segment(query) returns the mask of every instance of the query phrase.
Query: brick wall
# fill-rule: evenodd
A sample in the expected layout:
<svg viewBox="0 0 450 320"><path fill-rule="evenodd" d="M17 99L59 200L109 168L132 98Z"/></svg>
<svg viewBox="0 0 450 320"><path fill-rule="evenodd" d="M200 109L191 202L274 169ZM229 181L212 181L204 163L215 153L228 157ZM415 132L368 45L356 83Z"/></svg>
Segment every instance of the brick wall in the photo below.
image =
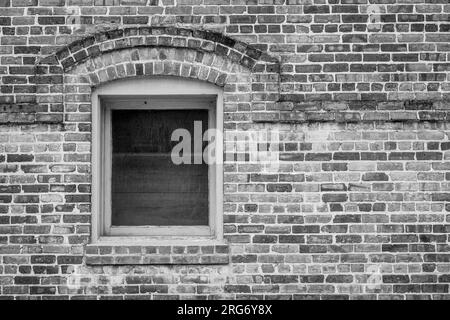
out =
<svg viewBox="0 0 450 320"><path fill-rule="evenodd" d="M189 298L388 299L449 299L450 268L449 237L450 164L449 117L450 6L447 0L281 0L255 1L201 0L0 0L0 299L88 298L149 299ZM112 80L161 75L200 79L224 88L225 130L278 130L281 139L278 171L268 173L256 162L228 161L224 167L224 232L228 245L142 246L94 246L90 244L91 214L91 90Z"/></svg>

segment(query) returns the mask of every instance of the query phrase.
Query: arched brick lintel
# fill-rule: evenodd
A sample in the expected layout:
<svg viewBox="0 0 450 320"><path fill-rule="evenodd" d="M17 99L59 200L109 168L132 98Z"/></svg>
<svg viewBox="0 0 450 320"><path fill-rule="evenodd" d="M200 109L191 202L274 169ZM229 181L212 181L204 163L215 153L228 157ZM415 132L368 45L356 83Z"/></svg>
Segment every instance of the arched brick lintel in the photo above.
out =
<svg viewBox="0 0 450 320"><path fill-rule="evenodd" d="M243 43L213 32L174 28L152 27L140 27L115 30L97 34L75 42L55 53L39 61L36 66L36 75L33 80L36 85L36 103L53 114L55 112L66 112L73 109L66 104L86 103L89 96L85 94L93 88L109 81L138 76L154 76L161 75L191 78L206 81L225 88L226 103L233 105L230 110L266 111L279 109L276 107L280 93L280 63L275 59ZM121 58L116 56L125 52L129 53ZM169 52L168 56L161 56L165 52ZM155 51L158 55L148 52Z"/></svg>
<svg viewBox="0 0 450 320"><path fill-rule="evenodd" d="M69 71L64 76L66 86L85 85L94 88L112 81L138 77L161 76L170 76L194 79L211 83L220 87L230 84L247 83L250 91L251 74L247 69L222 57L209 53L204 53L186 48L146 48L142 48L123 49L109 52L85 61ZM69 90L64 94L69 95L78 90ZM81 92L87 92L84 88Z"/></svg>
<svg viewBox="0 0 450 320"><path fill-rule="evenodd" d="M197 51L213 53L220 56L224 56L236 63L248 69L253 72L279 72L280 64L278 60L245 43L236 40L219 33L210 31L185 29L186 28L162 27L136 27L134 28L117 29L92 35L72 43L40 61L40 65L60 65L63 72L67 72L83 61L103 54L109 52L121 49L141 47L168 47L189 48Z"/></svg>
<svg viewBox="0 0 450 320"><path fill-rule="evenodd" d="M181 78L193 79L210 83L223 88L226 111L239 110L243 111L264 110L274 109L269 105L273 105L278 98L278 83L277 78L266 74L258 74L251 71L239 64L212 52L206 53L187 48L171 47L140 47L136 48L126 48L108 52L86 60L70 70L63 75L64 88L62 98L66 111L76 109L75 104L90 104L92 90L102 85L113 81L139 77L171 76Z"/></svg>

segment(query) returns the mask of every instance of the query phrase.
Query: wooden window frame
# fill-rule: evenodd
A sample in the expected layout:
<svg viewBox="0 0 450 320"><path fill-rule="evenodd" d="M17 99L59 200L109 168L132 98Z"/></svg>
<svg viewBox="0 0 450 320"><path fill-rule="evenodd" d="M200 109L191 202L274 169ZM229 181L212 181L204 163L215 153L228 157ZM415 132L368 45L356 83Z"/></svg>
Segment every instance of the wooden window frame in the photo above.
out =
<svg viewBox="0 0 450 320"><path fill-rule="evenodd" d="M209 226L151 226L121 227L111 226L111 151L111 109L170 110L208 109L208 127L223 132L223 94L221 89L213 85L195 80L165 77L156 78L123 80L110 83L95 90L92 95L92 239L92 243L105 242L135 242L187 240L223 240L223 142L218 135L216 143L216 163L208 165Z"/></svg>

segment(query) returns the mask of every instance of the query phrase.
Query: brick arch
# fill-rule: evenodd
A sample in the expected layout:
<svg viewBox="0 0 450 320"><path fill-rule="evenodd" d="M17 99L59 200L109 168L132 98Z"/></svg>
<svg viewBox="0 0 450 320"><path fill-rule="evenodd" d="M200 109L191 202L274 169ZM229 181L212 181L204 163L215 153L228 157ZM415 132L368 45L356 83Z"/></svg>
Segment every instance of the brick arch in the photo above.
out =
<svg viewBox="0 0 450 320"><path fill-rule="evenodd" d="M47 64L60 65L65 73L78 64L88 59L113 51L121 49L143 47L165 47L188 48L196 51L208 53L213 53L220 56L224 56L236 63L241 65L252 71L272 71L279 68L279 61L265 53L250 45L213 31L197 30L169 27L138 27L112 30L95 34L74 42L61 49L55 53L43 59L40 63Z"/></svg>
<svg viewBox="0 0 450 320"><path fill-rule="evenodd" d="M127 48L109 52L85 61L65 74L65 81L69 86L76 83L83 84L87 84L93 88L107 82L127 78L151 76L171 76L196 79L212 83L223 88L228 83L238 80L231 78L233 75L240 74L242 79L246 74L249 82L250 77L250 72L245 68L222 57L185 48L174 48L164 47L160 48L152 47L141 47L139 48Z"/></svg>
<svg viewBox="0 0 450 320"><path fill-rule="evenodd" d="M140 47L136 48L126 48L109 52L84 61L63 75L64 87L63 102L66 110L78 110L80 105L90 104L92 91L97 87L110 82L129 78L144 77L169 76L193 79L208 82L224 88L224 100L230 105L248 102L249 106L252 102L250 97L252 93L252 73L246 68L223 57L186 48L154 47Z"/></svg>
<svg viewBox="0 0 450 320"><path fill-rule="evenodd" d="M246 112L267 111L278 113L277 105L280 95L280 64L276 59L246 44L215 32L163 27L141 27L115 30L97 34L75 42L36 63L35 76L37 104L44 110L51 113L60 113L62 118L67 119L66 111L72 112L74 103L89 103L91 88L113 80L139 76L174 76L190 78L209 82L225 88L226 102L230 105L229 110ZM252 116L240 115L241 118L252 118Z"/></svg>

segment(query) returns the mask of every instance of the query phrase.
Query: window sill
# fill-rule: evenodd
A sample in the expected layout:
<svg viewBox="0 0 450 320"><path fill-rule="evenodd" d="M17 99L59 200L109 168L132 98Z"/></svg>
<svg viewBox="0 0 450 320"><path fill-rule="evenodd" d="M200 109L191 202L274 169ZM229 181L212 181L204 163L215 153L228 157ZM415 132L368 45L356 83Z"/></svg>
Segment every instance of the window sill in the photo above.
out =
<svg viewBox="0 0 450 320"><path fill-rule="evenodd" d="M104 244L90 244L85 247L85 260L87 265L224 265L229 264L230 260L229 255L229 246L223 243L207 244L194 244L180 245L176 244L172 245L165 244L155 245L126 245Z"/></svg>

